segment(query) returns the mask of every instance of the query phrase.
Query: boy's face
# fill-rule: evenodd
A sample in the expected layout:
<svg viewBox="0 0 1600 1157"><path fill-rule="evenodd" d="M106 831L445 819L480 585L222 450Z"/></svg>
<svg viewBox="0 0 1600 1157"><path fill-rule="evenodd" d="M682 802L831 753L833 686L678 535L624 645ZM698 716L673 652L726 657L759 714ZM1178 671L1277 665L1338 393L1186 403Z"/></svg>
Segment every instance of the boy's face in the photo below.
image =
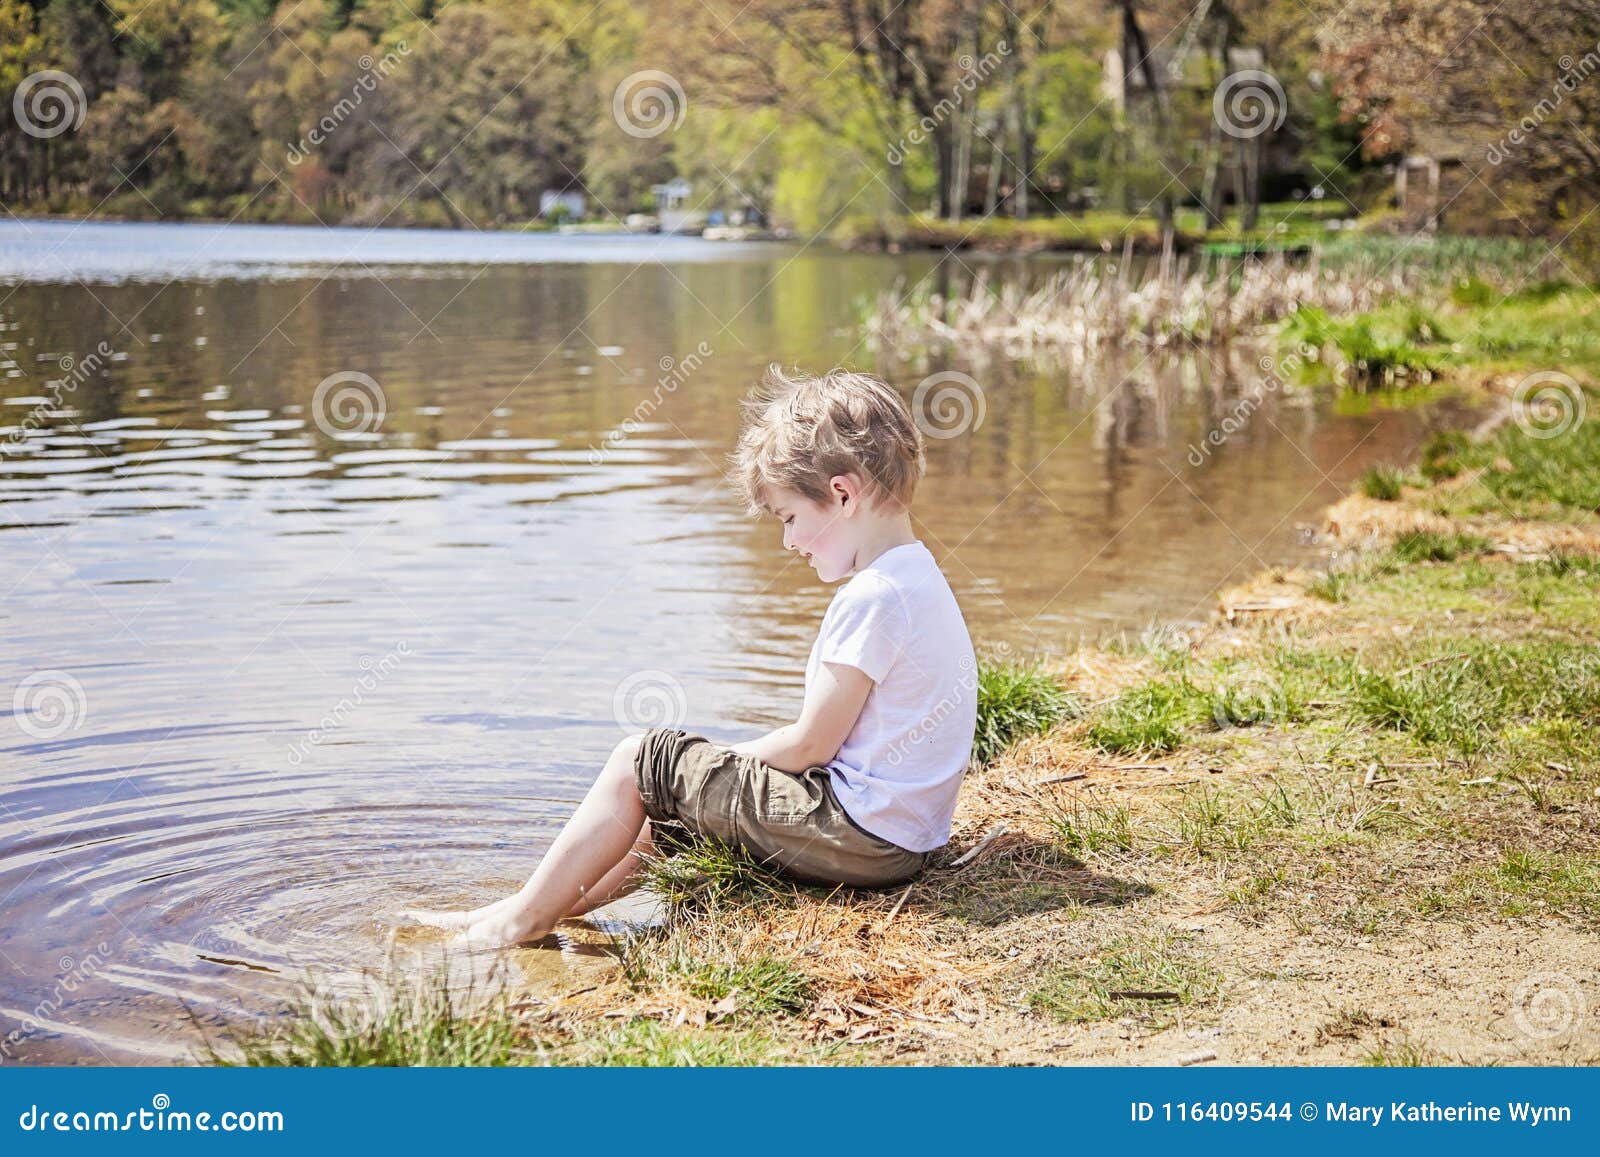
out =
<svg viewBox="0 0 1600 1157"><path fill-rule="evenodd" d="M858 520L852 517L860 498L854 493L836 495L834 503L816 502L797 492L774 486L769 495L769 506L782 523L784 548L798 551L823 582L836 582L848 576L854 569L858 543L855 532Z"/></svg>

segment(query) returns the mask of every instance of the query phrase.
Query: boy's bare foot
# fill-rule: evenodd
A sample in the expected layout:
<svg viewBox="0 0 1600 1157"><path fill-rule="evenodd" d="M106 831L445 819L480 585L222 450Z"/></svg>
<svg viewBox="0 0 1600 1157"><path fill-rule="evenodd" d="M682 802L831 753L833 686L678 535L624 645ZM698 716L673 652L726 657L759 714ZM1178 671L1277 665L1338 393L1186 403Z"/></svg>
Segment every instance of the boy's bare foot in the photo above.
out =
<svg viewBox="0 0 1600 1157"><path fill-rule="evenodd" d="M448 930L458 930L470 926L472 912L414 909L397 912L398 917L423 925Z"/></svg>
<svg viewBox="0 0 1600 1157"><path fill-rule="evenodd" d="M400 915L430 927L459 932L458 942L477 948L495 948L513 945L544 934L533 927L521 896L514 894L496 902L471 911L456 911L420 909L402 911Z"/></svg>
<svg viewBox="0 0 1600 1157"><path fill-rule="evenodd" d="M516 899L514 895L472 910L443 910L415 909L401 910L398 915L424 925L451 931L465 930L495 915L500 914L512 907Z"/></svg>
<svg viewBox="0 0 1600 1157"><path fill-rule="evenodd" d="M467 927L457 938L458 942L473 948L499 948L512 946L537 937L543 933L529 926L525 918L514 912L492 913Z"/></svg>

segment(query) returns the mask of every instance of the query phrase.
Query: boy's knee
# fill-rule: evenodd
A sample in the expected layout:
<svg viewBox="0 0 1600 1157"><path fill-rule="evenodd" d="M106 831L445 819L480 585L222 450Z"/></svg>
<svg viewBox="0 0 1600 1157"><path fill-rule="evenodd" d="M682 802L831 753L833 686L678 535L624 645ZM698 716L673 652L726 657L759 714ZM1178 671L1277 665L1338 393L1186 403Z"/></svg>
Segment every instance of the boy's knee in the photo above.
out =
<svg viewBox="0 0 1600 1157"><path fill-rule="evenodd" d="M612 764L628 777L632 776L642 747L643 735L630 735L619 742L614 749Z"/></svg>

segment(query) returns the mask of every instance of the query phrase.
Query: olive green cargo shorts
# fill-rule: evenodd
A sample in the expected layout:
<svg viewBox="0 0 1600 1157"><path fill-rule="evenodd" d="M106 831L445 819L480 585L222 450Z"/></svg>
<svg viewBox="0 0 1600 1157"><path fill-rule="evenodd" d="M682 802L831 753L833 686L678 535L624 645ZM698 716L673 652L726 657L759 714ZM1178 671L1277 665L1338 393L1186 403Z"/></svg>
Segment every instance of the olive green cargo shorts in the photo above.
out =
<svg viewBox="0 0 1600 1157"><path fill-rule="evenodd" d="M802 879L862 887L884 887L910 878L924 866L929 854L909 851L863 830L849 817L835 795L829 770L819 765L791 774L682 730L658 727L644 734L635 766L636 781L654 834L666 850L687 829L687 833L746 850L757 861Z"/></svg>

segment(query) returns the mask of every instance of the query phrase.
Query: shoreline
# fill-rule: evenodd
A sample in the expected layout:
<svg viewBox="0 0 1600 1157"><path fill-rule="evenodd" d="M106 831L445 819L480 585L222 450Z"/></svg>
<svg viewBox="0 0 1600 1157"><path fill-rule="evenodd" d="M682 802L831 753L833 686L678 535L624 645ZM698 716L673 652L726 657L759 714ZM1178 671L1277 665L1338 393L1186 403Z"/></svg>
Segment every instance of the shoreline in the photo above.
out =
<svg viewBox="0 0 1600 1157"><path fill-rule="evenodd" d="M949 250L1015 257L1053 254L1161 254L1163 241L1154 217L1098 212L1022 220L996 217L949 221L917 216L902 216L883 220L847 219L816 236L783 227L707 226L703 231L677 232L659 229L630 229L621 221L592 221L558 224L539 220L489 222L468 228L441 218L384 218L376 225L361 216L330 222L308 213L229 215L223 212L172 216L108 213L83 214L21 209L11 215L16 222L123 224L270 225L374 231L414 229L445 233L496 233L574 236L680 236L714 240L826 244L845 252L890 253ZM1299 205L1277 206L1265 224L1246 231L1232 226L1205 233L1185 218L1173 235L1174 253L1204 252L1224 256L1307 253L1317 241L1341 235L1327 230L1329 221L1353 230L1360 222L1351 214L1332 215L1315 205L1301 218Z"/></svg>

